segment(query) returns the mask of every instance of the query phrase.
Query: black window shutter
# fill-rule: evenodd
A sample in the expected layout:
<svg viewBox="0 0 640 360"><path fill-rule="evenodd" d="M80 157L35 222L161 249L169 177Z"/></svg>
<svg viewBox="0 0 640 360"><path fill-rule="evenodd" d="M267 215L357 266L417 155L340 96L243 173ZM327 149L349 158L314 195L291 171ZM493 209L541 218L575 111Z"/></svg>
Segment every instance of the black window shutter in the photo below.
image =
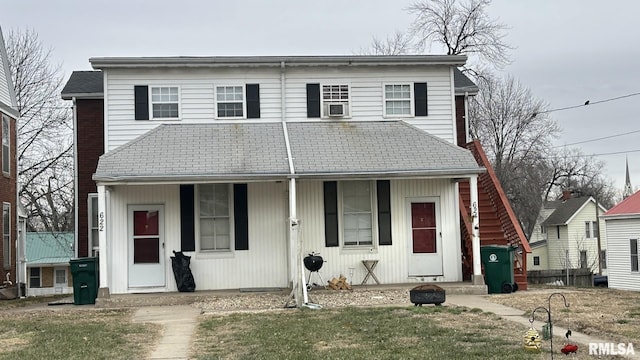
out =
<svg viewBox="0 0 640 360"><path fill-rule="evenodd" d="M260 118L260 101L259 88L259 84L247 84L246 87L247 111L247 118Z"/></svg>
<svg viewBox="0 0 640 360"><path fill-rule="evenodd" d="M306 84L307 100L307 118L320 118L320 84Z"/></svg>
<svg viewBox="0 0 640 360"><path fill-rule="evenodd" d="M391 215L390 192L390 180L377 180L377 194L378 216L379 245L392 245L391 226Z"/></svg>
<svg viewBox="0 0 640 360"><path fill-rule="evenodd" d="M234 184L234 210L235 250L249 250L248 225L248 207L247 184Z"/></svg>
<svg viewBox="0 0 640 360"><path fill-rule="evenodd" d="M415 116L428 116L427 105L427 83L414 83L414 98Z"/></svg>
<svg viewBox="0 0 640 360"><path fill-rule="evenodd" d="M134 86L135 110L135 120L149 120L149 109L148 86Z"/></svg>
<svg viewBox="0 0 640 360"><path fill-rule="evenodd" d="M195 251L194 211L194 185L180 185L180 208L181 230L181 251Z"/></svg>
<svg viewBox="0 0 640 360"><path fill-rule="evenodd" d="M324 182L324 204L325 226L325 247L338 247L338 222L337 189L337 182L332 181L330 182Z"/></svg>

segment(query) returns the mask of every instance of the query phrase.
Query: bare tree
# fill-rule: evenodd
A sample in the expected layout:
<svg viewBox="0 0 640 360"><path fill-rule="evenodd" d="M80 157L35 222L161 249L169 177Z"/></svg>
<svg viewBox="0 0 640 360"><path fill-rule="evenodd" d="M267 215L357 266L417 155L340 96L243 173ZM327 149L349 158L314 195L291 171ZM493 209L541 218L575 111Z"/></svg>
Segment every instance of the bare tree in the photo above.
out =
<svg viewBox="0 0 640 360"><path fill-rule="evenodd" d="M437 44L442 45L448 55L461 55L476 56L481 63L490 64L499 69L510 63L510 58L508 53L511 48L505 41L507 26L496 19L490 18L486 9L492 0L469 0L464 2L455 0L424 0L415 3L408 7L408 11L416 16L411 26L411 32L418 46L423 50Z"/></svg>
<svg viewBox="0 0 640 360"><path fill-rule="evenodd" d="M369 47L361 49L358 53L361 55L406 55L412 53L414 50L414 46L412 45L411 38L408 34L397 30L393 35L388 36L384 39L380 39L374 36Z"/></svg>
<svg viewBox="0 0 640 360"><path fill-rule="evenodd" d="M606 179L602 171L604 167L604 163L595 158L584 155L578 148L562 148L557 150L547 159L549 172L546 188L543 194L544 200L551 200L559 197L562 191L567 190L579 195L580 196L592 196L597 199L605 208L610 208L618 201L620 197L611 181Z"/></svg>
<svg viewBox="0 0 640 360"><path fill-rule="evenodd" d="M44 231L67 231L73 229L73 179L72 130L70 106L60 99L60 94L63 77L59 67L51 64L52 49L45 49L37 34L31 30L10 31L7 38L7 51L14 84L20 118L18 124L19 195L28 212L28 229Z"/></svg>
<svg viewBox="0 0 640 360"><path fill-rule="evenodd" d="M512 77L500 78L494 75L487 74L482 78L478 78L479 94L470 99L469 110L470 130L472 137L479 139L484 147L497 175L526 234L531 234L535 225L538 213L543 203L543 194L550 169L546 161L551 142L560 132L559 126L544 112L547 105L541 100L534 98L529 90Z"/></svg>

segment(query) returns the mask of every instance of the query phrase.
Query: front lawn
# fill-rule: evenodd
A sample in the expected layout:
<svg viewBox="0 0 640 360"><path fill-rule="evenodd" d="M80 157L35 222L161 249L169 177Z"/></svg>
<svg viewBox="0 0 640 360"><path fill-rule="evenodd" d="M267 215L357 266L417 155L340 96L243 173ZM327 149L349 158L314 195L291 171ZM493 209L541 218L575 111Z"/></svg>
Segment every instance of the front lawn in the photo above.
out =
<svg viewBox="0 0 640 360"><path fill-rule="evenodd" d="M137 324L131 323L132 310L75 310L66 310L6 311L0 313L0 359L77 359L81 360L96 359L137 359L146 357L155 343L159 333L159 326L151 324Z"/></svg>
<svg viewBox="0 0 640 360"><path fill-rule="evenodd" d="M213 315L204 319L198 328L192 355L199 359L428 359L543 359L549 358L548 342L543 343L543 353L529 353L523 349L523 337L527 328L489 313L484 313L480 310L457 307L446 307L425 306L421 307L347 308L312 310L308 309L252 314ZM587 347L583 346L583 351L571 359L593 359L588 354ZM564 356L559 351L563 341L558 337L555 351L557 356Z"/></svg>

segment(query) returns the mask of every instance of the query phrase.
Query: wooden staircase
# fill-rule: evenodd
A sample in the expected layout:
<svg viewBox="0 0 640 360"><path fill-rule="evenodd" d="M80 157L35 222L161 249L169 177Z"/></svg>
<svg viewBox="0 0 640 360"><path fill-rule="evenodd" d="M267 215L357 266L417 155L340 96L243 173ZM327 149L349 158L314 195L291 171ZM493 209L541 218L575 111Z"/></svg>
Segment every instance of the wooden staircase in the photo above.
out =
<svg viewBox="0 0 640 360"><path fill-rule="evenodd" d="M496 176L478 140L465 145L473 154L479 165L486 168L488 172L478 175L478 204L480 245L509 245L518 247L514 264L514 276L519 290L527 290L526 261L526 254L531 252L528 242ZM471 240L470 207L470 185L468 180L459 182L459 186L461 221L461 231L463 243L463 274L465 279L470 279L473 272L473 257Z"/></svg>

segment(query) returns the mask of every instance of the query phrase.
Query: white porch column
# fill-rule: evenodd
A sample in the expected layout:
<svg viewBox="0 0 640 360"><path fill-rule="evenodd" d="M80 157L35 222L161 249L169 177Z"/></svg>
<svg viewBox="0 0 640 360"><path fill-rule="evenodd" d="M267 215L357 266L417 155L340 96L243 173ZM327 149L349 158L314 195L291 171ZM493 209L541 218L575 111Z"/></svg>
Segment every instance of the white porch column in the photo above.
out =
<svg viewBox="0 0 640 360"><path fill-rule="evenodd" d="M297 216L296 183L295 178L291 178L289 182L289 215L290 255L292 290L292 294L296 302L297 307L301 307L304 302L303 286L306 291L306 286L304 283L304 275L302 267L302 247L299 241L298 235L299 223Z"/></svg>
<svg viewBox="0 0 640 360"><path fill-rule="evenodd" d="M470 177L470 210L472 226L472 241L473 263L473 272L472 281L474 285L483 285L484 281L481 270L480 236L479 233L479 221L478 198L478 194L477 175Z"/></svg>
<svg viewBox="0 0 640 360"><path fill-rule="evenodd" d="M106 204L107 198L106 193L107 191L104 185L97 185L98 197L98 227L99 249L99 283L98 298L110 298L109 285L109 274L107 240L108 219L106 209Z"/></svg>

